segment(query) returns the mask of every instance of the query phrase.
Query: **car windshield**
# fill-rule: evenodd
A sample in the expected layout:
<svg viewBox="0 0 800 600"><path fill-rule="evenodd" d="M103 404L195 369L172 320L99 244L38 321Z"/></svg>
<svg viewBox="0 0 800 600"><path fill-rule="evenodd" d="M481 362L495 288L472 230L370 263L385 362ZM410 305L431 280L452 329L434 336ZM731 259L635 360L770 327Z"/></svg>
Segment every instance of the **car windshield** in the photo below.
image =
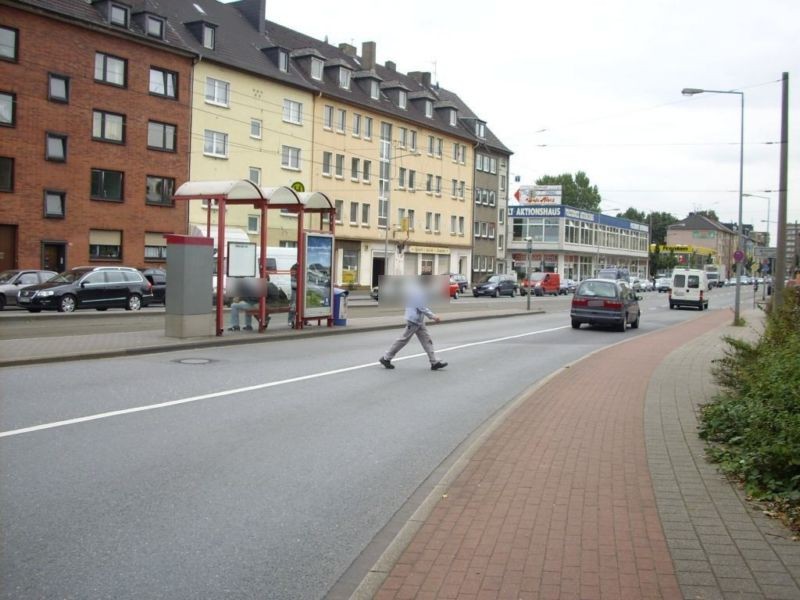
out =
<svg viewBox="0 0 800 600"><path fill-rule="evenodd" d="M495 284L500 282L500 280L499 276L494 275L496 276L491 276L487 278L482 282L484 283L493 283Z"/></svg>
<svg viewBox="0 0 800 600"><path fill-rule="evenodd" d="M17 271L13 271L7 270L8 271L4 271L0 272L0 283L6 283L10 281L17 273Z"/></svg>
<svg viewBox="0 0 800 600"><path fill-rule="evenodd" d="M88 270L70 270L56 275L49 280L49 282L70 283L77 281L84 275L90 271Z"/></svg>
<svg viewBox="0 0 800 600"><path fill-rule="evenodd" d="M617 288L615 284L611 282L597 281L587 281L582 283L578 289L577 294L583 296L588 296L606 298L614 298L617 294Z"/></svg>

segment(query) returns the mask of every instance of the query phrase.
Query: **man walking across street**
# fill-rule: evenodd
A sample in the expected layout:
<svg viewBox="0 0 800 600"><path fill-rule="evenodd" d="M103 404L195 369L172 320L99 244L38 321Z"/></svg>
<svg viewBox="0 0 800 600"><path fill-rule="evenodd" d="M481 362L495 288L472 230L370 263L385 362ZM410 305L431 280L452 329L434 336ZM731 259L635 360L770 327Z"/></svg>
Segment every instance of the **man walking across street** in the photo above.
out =
<svg viewBox="0 0 800 600"><path fill-rule="evenodd" d="M406 326L402 334L378 361L387 369L395 368L391 361L398 352L416 335L429 358L432 370L438 370L446 367L448 363L440 361L436 358L431 337L425 324L426 317L438 323L442 320L427 306L425 290L420 285L411 285L406 291L406 301L405 314Z"/></svg>

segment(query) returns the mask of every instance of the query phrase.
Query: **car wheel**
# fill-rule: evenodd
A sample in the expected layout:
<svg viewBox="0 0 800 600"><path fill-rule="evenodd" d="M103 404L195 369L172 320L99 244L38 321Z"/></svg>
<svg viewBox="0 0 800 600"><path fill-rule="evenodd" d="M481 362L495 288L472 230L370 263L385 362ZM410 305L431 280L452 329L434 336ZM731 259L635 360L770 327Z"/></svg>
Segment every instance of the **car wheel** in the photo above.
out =
<svg viewBox="0 0 800 600"><path fill-rule="evenodd" d="M99 307L95 309L98 311L106 311L107 309L107 307Z"/></svg>
<svg viewBox="0 0 800 600"><path fill-rule="evenodd" d="M74 296L70 294L64 294L60 299L58 303L58 312L73 312L76 307L76 300Z"/></svg>
<svg viewBox="0 0 800 600"><path fill-rule="evenodd" d="M476 298L478 298L479 294L475 293L473 293L473 296Z"/></svg>
<svg viewBox="0 0 800 600"><path fill-rule="evenodd" d="M631 322L631 328L634 329L638 329L639 327L641 313L638 313L635 321Z"/></svg>
<svg viewBox="0 0 800 600"><path fill-rule="evenodd" d="M670 302L669 307L670 309L674 309L675 308L675 304Z"/></svg>
<svg viewBox="0 0 800 600"><path fill-rule="evenodd" d="M511 299L512 298L514 298L516 294L516 291L513 287L510 294Z"/></svg>
<svg viewBox="0 0 800 600"><path fill-rule="evenodd" d="M5 296L1 294L0 295L0 310L2 310L5 308L6 300Z"/></svg>
<svg viewBox="0 0 800 600"><path fill-rule="evenodd" d="M37 313L41 312L42 309L40 308L27 308L28 312L33 313Z"/></svg>
<svg viewBox="0 0 800 600"><path fill-rule="evenodd" d="M133 294L128 297L126 305L126 310L131 311L137 311L141 309L142 305L141 296L137 294Z"/></svg>
<svg viewBox="0 0 800 600"><path fill-rule="evenodd" d="M581 325L581 322L573 319L571 322L571 325L573 329L579 329Z"/></svg>
<svg viewBox="0 0 800 600"><path fill-rule="evenodd" d="M622 317L622 321L618 327L618 331L623 332L625 332L627 328L627 313L623 313Z"/></svg>

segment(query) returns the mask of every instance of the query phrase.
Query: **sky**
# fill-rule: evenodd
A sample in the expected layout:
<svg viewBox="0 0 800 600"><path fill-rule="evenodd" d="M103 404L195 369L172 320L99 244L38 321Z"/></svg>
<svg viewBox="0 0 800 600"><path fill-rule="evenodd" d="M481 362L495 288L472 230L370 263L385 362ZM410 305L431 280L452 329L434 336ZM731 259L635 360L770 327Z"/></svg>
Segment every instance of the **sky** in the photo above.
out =
<svg viewBox="0 0 800 600"><path fill-rule="evenodd" d="M744 193L760 196L743 198L743 221L765 231L769 219L774 246L778 209L781 97L781 75L790 73L788 221L800 220L800 158L792 144L800 141L798 119L800 75L800 2L794 0L591 0L511 1L405 0L401 3L370 0L343 0L334 3L320 0L267 0L267 18L332 44L376 41L378 62L393 60L401 71L431 71L441 86L458 93L514 153L510 162L511 179L530 184L543 175L585 171L602 196L602 210L611 214L633 207L644 212L665 211L683 219L692 210L714 210L725 223L738 221L741 107L739 94L706 94L682 97L682 88L744 91Z"/></svg>

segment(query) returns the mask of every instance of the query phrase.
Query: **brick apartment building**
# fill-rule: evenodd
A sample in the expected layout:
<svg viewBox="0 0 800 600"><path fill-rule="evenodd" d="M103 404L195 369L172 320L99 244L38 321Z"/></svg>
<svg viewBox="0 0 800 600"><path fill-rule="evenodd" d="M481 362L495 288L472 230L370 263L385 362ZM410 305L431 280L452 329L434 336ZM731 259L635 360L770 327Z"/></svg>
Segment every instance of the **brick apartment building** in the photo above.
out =
<svg viewBox="0 0 800 600"><path fill-rule="evenodd" d="M41 267L59 271L83 264L117 263L133 266L157 266L165 262L164 233L186 233L187 207L171 201L172 189L189 178L190 96L193 55L182 47L163 17L148 11L144 2L61 2L57 0L0 0L0 269Z"/></svg>

